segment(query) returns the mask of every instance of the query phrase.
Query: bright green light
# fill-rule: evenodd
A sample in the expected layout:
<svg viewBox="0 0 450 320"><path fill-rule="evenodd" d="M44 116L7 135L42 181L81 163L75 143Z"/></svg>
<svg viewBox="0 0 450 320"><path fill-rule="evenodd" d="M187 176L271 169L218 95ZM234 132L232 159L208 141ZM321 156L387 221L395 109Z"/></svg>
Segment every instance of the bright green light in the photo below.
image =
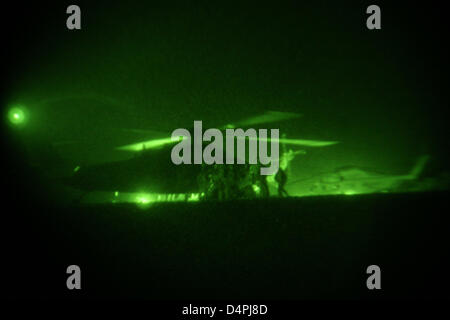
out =
<svg viewBox="0 0 450 320"><path fill-rule="evenodd" d="M198 202L200 198L200 194L198 193L193 193L189 195L188 201L193 202Z"/></svg>
<svg viewBox="0 0 450 320"><path fill-rule="evenodd" d="M24 109L20 107L14 107L10 109L8 113L8 118L11 123L15 125L20 125L24 123L26 119L26 117Z"/></svg>
<svg viewBox="0 0 450 320"><path fill-rule="evenodd" d="M150 199L148 197L144 196L138 196L136 199L136 203L141 204L146 204L150 203Z"/></svg>
<svg viewBox="0 0 450 320"><path fill-rule="evenodd" d="M151 204L156 203L178 202L182 202L186 201L191 202L196 202L200 201L200 193L182 194L168 194L146 193L141 193L135 194L133 193L131 198L128 200L125 199L124 202L130 202L135 203L139 206L146 207ZM117 192L118 196L120 194Z"/></svg>

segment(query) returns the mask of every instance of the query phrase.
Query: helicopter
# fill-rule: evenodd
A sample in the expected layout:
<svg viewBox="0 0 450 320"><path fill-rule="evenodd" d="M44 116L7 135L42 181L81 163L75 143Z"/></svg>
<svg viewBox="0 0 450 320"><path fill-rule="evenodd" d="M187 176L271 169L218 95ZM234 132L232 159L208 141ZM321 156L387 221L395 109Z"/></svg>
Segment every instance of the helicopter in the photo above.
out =
<svg viewBox="0 0 450 320"><path fill-rule="evenodd" d="M398 175L380 173L375 171L356 167L347 167L339 168L331 172L324 173L307 178L298 179L290 182L289 187L296 196L314 196L337 195L371 194L378 193L389 193L401 191L422 190L428 188L427 184L418 180L430 158L429 154L418 157L410 172Z"/></svg>
<svg viewBox="0 0 450 320"><path fill-rule="evenodd" d="M71 176L64 179L64 184L83 192L81 199L91 199L91 201L134 202L145 204L153 202L214 200L226 200L240 198L257 198L270 196L270 190L266 177L259 174L260 164L248 165L250 164L176 165L171 160L171 151L173 147L179 140L173 139L168 134L166 137L145 140L115 147L117 150L133 154L128 159L85 166L77 166ZM267 111L262 114L231 124L222 125L219 130L223 131L227 129L256 127L263 124L274 123L296 119L302 115L296 113L273 111ZM282 136L278 142L283 146L319 148L335 145L340 141L332 141L292 139ZM269 176L268 181L273 184L274 179ZM298 150L294 154L304 153ZM291 150L290 156L294 155Z"/></svg>

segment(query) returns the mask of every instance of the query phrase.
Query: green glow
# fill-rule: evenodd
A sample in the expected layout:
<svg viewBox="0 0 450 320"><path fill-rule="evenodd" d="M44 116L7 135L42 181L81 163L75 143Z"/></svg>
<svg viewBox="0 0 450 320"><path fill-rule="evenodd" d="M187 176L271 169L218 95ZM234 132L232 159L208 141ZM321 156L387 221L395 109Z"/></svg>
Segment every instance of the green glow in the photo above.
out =
<svg viewBox="0 0 450 320"><path fill-rule="evenodd" d="M282 138L277 140L280 142L278 143L282 144L313 147L324 147L334 145L339 143L339 141L327 141L315 140L295 139ZM249 138L252 140L266 141L270 141L273 139L267 138Z"/></svg>
<svg viewBox="0 0 450 320"><path fill-rule="evenodd" d="M198 193L194 193L190 194L190 195L188 199L189 202L196 202L200 200L200 194Z"/></svg>
<svg viewBox="0 0 450 320"><path fill-rule="evenodd" d="M119 191L114 192L114 199L111 201L114 203L134 203L142 207L146 207L152 204L156 203L179 202L196 202L200 201L201 193L179 194L170 194L148 193L119 193Z"/></svg>
<svg viewBox="0 0 450 320"><path fill-rule="evenodd" d="M26 115L23 107L21 107L17 106L10 109L8 113L8 118L10 122L11 123L15 125L21 125L25 123L26 119Z"/></svg>
<svg viewBox="0 0 450 320"><path fill-rule="evenodd" d="M181 141L183 138L181 135L178 139L166 138L149 140L127 145L121 146L116 148L117 150L138 152L143 150L157 148L165 145L170 144ZM316 140L294 139L283 138L278 140L280 144L292 145L314 147L324 147L334 145L339 143L339 141L326 141ZM271 141L270 137L265 139L260 138L249 138L252 140Z"/></svg>
<svg viewBox="0 0 450 320"><path fill-rule="evenodd" d="M79 171L80 167L81 166L76 166L73 171L75 172Z"/></svg>
<svg viewBox="0 0 450 320"><path fill-rule="evenodd" d="M123 146L115 148L118 150L138 152L143 150L161 147L167 144L170 144L181 141L184 138L181 136L177 138L179 139L172 139L171 137L167 138L149 140L136 143Z"/></svg>
<svg viewBox="0 0 450 320"><path fill-rule="evenodd" d="M147 204L151 202L150 198L144 195L140 195L136 197L136 203L141 204Z"/></svg>

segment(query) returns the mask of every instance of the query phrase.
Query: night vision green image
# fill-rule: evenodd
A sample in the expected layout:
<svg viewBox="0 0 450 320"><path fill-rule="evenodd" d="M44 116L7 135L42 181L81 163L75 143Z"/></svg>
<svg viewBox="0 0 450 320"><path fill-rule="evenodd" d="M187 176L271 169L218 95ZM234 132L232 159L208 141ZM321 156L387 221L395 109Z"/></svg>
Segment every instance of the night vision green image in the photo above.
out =
<svg viewBox="0 0 450 320"><path fill-rule="evenodd" d="M381 29L370 30L366 25L368 4L362 2L290 1L259 3L203 1L192 3L153 1L79 3L80 28L70 28L65 4L31 5L28 14L13 6L11 14L30 16L23 23L4 21L9 57L3 61L2 137L5 187L4 200L12 209L4 212L13 242L6 251L10 297L66 297L173 299L328 299L447 297L440 281L448 252L446 213L450 175L447 134L448 50L442 45L440 11L431 7L427 12L430 23L415 24L411 21L423 21L420 9L403 4L381 3ZM212 140L195 134L194 121L202 121L202 130L216 129L226 147L214 150L214 154L223 153L223 163L194 162L195 146L203 157ZM238 163L236 138L231 148L226 144L227 132L254 130L258 134L243 140L245 161ZM82 271L82 290L66 290L66 267L75 263ZM39 284L29 288L21 275L29 261L41 261ZM189 140L192 163L175 164L171 157L174 147ZM268 145L267 156L274 155L274 140L279 154L270 160L278 169L272 174L262 175L261 145ZM366 285L370 264L381 268L382 289L370 290ZM172 137L172 131L184 127L191 137ZM257 163L250 163L252 145L257 146ZM269 138L274 129L280 130L278 139ZM269 139L257 135L266 129Z"/></svg>

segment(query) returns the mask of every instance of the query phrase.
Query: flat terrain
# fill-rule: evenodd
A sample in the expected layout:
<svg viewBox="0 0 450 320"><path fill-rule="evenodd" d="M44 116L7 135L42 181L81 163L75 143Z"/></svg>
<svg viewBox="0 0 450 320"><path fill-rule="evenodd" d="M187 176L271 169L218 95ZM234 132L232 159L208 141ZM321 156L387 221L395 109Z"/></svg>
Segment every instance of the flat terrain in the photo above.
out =
<svg viewBox="0 0 450 320"><path fill-rule="evenodd" d="M223 298L286 299L311 299L449 297L448 262L449 247L448 234L448 193L413 193L291 199L275 199L221 203L182 203L158 204L144 209L134 205L69 207L39 206L30 202L16 204L17 210L2 213L11 217L10 223L3 225L7 258L2 261L7 289L12 296L73 297L117 297L163 299L219 299ZM82 271L82 291L75 293L65 289L66 269L69 264L78 264ZM382 273L382 290L377 292L366 290L366 267L373 264L380 265Z"/></svg>

